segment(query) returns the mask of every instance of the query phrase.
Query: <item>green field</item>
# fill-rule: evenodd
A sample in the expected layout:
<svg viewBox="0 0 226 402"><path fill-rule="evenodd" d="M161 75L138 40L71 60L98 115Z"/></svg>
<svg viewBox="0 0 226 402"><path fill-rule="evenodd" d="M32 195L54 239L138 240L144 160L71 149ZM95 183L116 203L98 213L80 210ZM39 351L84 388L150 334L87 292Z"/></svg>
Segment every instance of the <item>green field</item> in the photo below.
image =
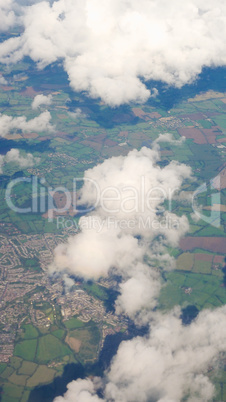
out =
<svg viewBox="0 0 226 402"><path fill-rule="evenodd" d="M23 328L24 332L22 336L24 339L28 339L37 338L38 334L38 331L37 330L33 325L29 324L27 325L25 325L21 328Z"/></svg>
<svg viewBox="0 0 226 402"><path fill-rule="evenodd" d="M37 368L38 367L36 363L30 362L24 360L19 370L18 371L19 374L22 374L29 375L29 376L33 374Z"/></svg>
<svg viewBox="0 0 226 402"><path fill-rule="evenodd" d="M49 334L50 335L46 335L39 338L37 352L37 361L40 363L45 363L55 359L61 358L66 355L70 355L72 353L68 346L62 343L59 339L54 336Z"/></svg>
<svg viewBox="0 0 226 402"><path fill-rule="evenodd" d="M17 385L25 386L28 378L29 378L28 375L21 375L23 374L18 375L14 373L7 379L12 383L13 383Z"/></svg>
<svg viewBox="0 0 226 402"><path fill-rule="evenodd" d="M72 329L81 328L85 326L85 323L78 319L79 318L74 317L69 320L65 321L64 324L67 329Z"/></svg>
<svg viewBox="0 0 226 402"><path fill-rule="evenodd" d="M211 268L212 264L211 261L204 261L196 260L193 268L193 272L201 273L206 274L211 274Z"/></svg>
<svg viewBox="0 0 226 402"><path fill-rule="evenodd" d="M24 388L24 387L12 384L13 383L7 383L4 387L4 393L2 397L2 402L18 402L22 396Z"/></svg>
<svg viewBox="0 0 226 402"><path fill-rule="evenodd" d="M35 339L31 340L28 340L17 343L14 352L15 356L18 356L24 359L24 360L28 360L33 361L35 357L36 354L37 340Z"/></svg>
<svg viewBox="0 0 226 402"><path fill-rule="evenodd" d="M86 329L80 329L69 331L68 334L69 336L78 340L81 341L81 346L78 355L78 359L83 363L94 362L97 356L97 353L100 340L100 333L98 327L94 325L92 325L92 326Z"/></svg>
<svg viewBox="0 0 226 402"><path fill-rule="evenodd" d="M84 290L88 292L86 293L93 295L95 297L100 299L101 300L107 300L108 297L105 288L95 283L90 284L86 283L83 286Z"/></svg>
<svg viewBox="0 0 226 402"><path fill-rule="evenodd" d="M226 303L226 294L225 289L222 285L223 281L223 272L220 276L214 275L209 275L190 272L191 273L175 272L166 273L167 285L161 289L159 301L159 307L164 310L171 310L175 305L185 306L189 304L195 305L200 310L204 308L213 308L221 306ZM185 293L185 290L191 288L191 293Z"/></svg>
<svg viewBox="0 0 226 402"><path fill-rule="evenodd" d="M32 388L40 384L47 383L51 382L53 379L56 373L55 370L54 370L42 365L41 364L33 375L27 382L27 386Z"/></svg>
<svg viewBox="0 0 226 402"><path fill-rule="evenodd" d="M58 338L61 339L63 339L65 335L65 331L60 329L53 331L52 334L53 335Z"/></svg>
<svg viewBox="0 0 226 402"><path fill-rule="evenodd" d="M183 271L191 271L194 263L194 255L190 253L184 253L178 256L176 263L177 263L177 269Z"/></svg>

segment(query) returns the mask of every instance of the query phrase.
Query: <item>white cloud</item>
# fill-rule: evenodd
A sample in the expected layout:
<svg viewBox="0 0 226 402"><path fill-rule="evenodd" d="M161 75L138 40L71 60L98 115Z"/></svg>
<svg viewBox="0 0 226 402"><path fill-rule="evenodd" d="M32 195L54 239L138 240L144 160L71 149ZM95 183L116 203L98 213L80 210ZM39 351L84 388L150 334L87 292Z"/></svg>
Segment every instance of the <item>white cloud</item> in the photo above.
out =
<svg viewBox="0 0 226 402"><path fill-rule="evenodd" d="M137 402L135 401L147 401L153 397L157 401L179 401L188 394L188 401L208 401L213 400L214 388L205 374L210 364L214 364L226 347L226 329L224 324L226 315L226 306L212 311L204 310L190 326L183 326L178 316L179 312L172 312L165 315L158 313L153 314L151 325L150 335L146 338L136 338L121 344L107 376L106 399L108 400Z"/></svg>
<svg viewBox="0 0 226 402"><path fill-rule="evenodd" d="M147 267L146 265L139 263L134 267L133 272L129 271L129 279L128 279L119 285L120 295L117 299L115 304L116 308L116 313L120 314L126 312L130 318L136 319L137 323L141 319L142 325L148 318L148 313L146 318L145 310L151 311L157 304L157 300L161 287L161 278L159 272L152 267ZM141 318L138 313L142 311Z"/></svg>
<svg viewBox="0 0 226 402"><path fill-rule="evenodd" d="M186 232L189 226L186 216L178 217L169 211L163 211L159 216L159 211L165 198L170 209L170 199L175 190L180 190L183 181L191 177L191 170L188 166L173 162L163 168L159 167L160 152L158 144L154 144L154 149L143 148L139 151L133 150L126 156L112 157L91 169L87 170L84 175L84 184L80 192L79 205L95 206L95 211L81 218L79 223L81 231L75 236L69 238L67 243L60 245L55 249L54 260L50 267L50 272L58 271L69 272L87 279L97 279L108 276L113 270L123 277L123 282L120 286L121 295L116 304L118 312L126 312L131 318L140 320L147 321L146 307L154 307L161 287L160 275L154 267L157 259L161 268L168 269L172 267L172 259L164 251L164 244L177 245L179 240ZM144 263L144 257L149 259L148 265ZM133 299L133 294L136 290L137 297ZM89 253L87 253L87 244L89 248Z"/></svg>
<svg viewBox="0 0 226 402"><path fill-rule="evenodd" d="M85 115L80 108L76 108L74 112L68 112L68 115L72 118L74 119L85 118Z"/></svg>
<svg viewBox="0 0 226 402"><path fill-rule="evenodd" d="M103 400L96 395L95 394L95 378L93 382L91 380L87 379L83 380L80 379L72 382L67 386L68 388L67 394L63 397L57 397L54 402L70 402L74 401L83 402L98 402Z"/></svg>
<svg viewBox="0 0 226 402"><path fill-rule="evenodd" d="M190 214L192 215L190 215L193 221L196 223L201 219L200 216L196 215L198 214L192 213Z"/></svg>
<svg viewBox="0 0 226 402"><path fill-rule="evenodd" d="M0 85L7 85L7 80L2 76L0 76Z"/></svg>
<svg viewBox="0 0 226 402"><path fill-rule="evenodd" d="M157 234L165 234L164 227L158 225L159 219L162 223L164 218L170 220L177 220L183 232L179 234L179 238L184 231L186 224L186 219L183 217L179 218L170 212L170 205L171 201L180 189L183 181L191 177L191 170L189 166L172 161L168 165L161 169L158 164L160 157L160 147L155 142L153 150L143 147L140 151L134 150L129 152L127 156L112 157L84 173L85 182L81 190L79 203L90 206L95 205L96 211L103 220L110 216L115 217L120 220L125 219L139 222L134 227L123 230L136 235L146 236L150 239ZM177 229L172 227L171 238L171 243L177 243ZM165 198L169 212L164 213L162 204ZM153 222L153 227L145 229L145 224L149 220ZM159 210L162 210L161 218L158 217ZM169 226L166 231L168 233Z"/></svg>
<svg viewBox="0 0 226 402"><path fill-rule="evenodd" d="M209 366L215 364L226 347L226 330L225 326L226 306L212 311L202 311L190 326L183 326L180 316L181 311L178 307L173 311L163 314L156 309L161 285L161 269L171 269L173 260L164 250L164 244L176 245L188 228L187 218L183 216L179 218L169 211L162 211L159 216L159 210L162 206L162 198L158 195L164 193L166 201L170 199L169 194L175 194L175 188L180 192L183 181L191 178L191 171L189 167L174 161L162 168L157 164L160 159L160 148L156 140L153 149L143 148L139 151L133 150L126 156L112 157L84 173L85 181L80 193L80 205L95 206L95 212L80 219L81 231L76 236L69 238L68 242L57 247L50 271L62 271L64 275L68 272L87 278L97 278L117 273L123 278L119 286L120 294L115 302L116 312L126 314L138 324L150 324L150 333L143 337L138 337L122 343L108 370L101 381L80 380L70 383L65 396L57 398L54 402L72 401L76 400L83 401L146 402L150 400L157 402L178 402L188 396L188 402L213 401L214 387L206 374ZM162 220L179 219L177 228L169 224L157 226L156 231L138 224L131 227L126 223L133 221L139 222L139 217L145 218L150 217L156 224ZM153 197L152 210L145 203L151 197L146 195L154 188L159 191ZM173 141L171 136L167 135L159 138L165 141ZM98 386L102 388L103 399L97 396ZM134 205L135 194L138 194L138 201Z"/></svg>
<svg viewBox="0 0 226 402"><path fill-rule="evenodd" d="M54 126L52 126L50 122L51 118L51 114L47 111L45 111L38 116L34 118L29 120L24 116L16 117L0 114L0 136L5 137L8 133L13 132L17 130L22 130L22 132L28 132L32 131L45 132L43 131L53 132L54 130Z"/></svg>
<svg viewBox="0 0 226 402"><path fill-rule="evenodd" d="M84 277L86 279L98 279L102 276L107 276L111 268L115 267L121 270L125 270L129 264L134 264L138 260L142 259L144 251L143 248L138 245L138 240L128 234L123 234L117 229L110 229L97 217L93 217L96 227L100 224L102 228L99 232L94 228L89 226L88 218L82 218L83 230L76 236L68 239L68 243L59 245L55 250L54 256L55 256L53 265L50 267L50 271L54 270L61 271L65 269L71 273ZM89 253L87 253L87 245L89 245Z"/></svg>
<svg viewBox="0 0 226 402"><path fill-rule="evenodd" d="M24 154L24 155L17 149L12 148L11 150L6 153L6 155L0 155L0 173L3 173L3 166L8 163L13 163L19 166L19 168L23 168L22 169L26 168L31 167L40 162L40 158L35 157L30 153Z"/></svg>
<svg viewBox="0 0 226 402"><path fill-rule="evenodd" d="M4 164L4 156L2 155L0 155L0 174L4 173L3 172L3 169L2 168Z"/></svg>
<svg viewBox="0 0 226 402"><path fill-rule="evenodd" d="M14 25L16 20L15 18L15 14L13 10L13 9L15 5L13 1L11 0L0 0L0 20L1 22L0 27L0 31L7 31L10 27Z"/></svg>
<svg viewBox="0 0 226 402"><path fill-rule="evenodd" d="M40 94L38 95L36 95L32 103L32 109L37 109L42 105L50 105L52 102L52 95L44 96L46 95Z"/></svg>
<svg viewBox="0 0 226 402"><path fill-rule="evenodd" d="M105 374L102 385L104 396L100 401L145 402L152 400L156 402L179 402L186 396L188 402L203 402L212 401L214 396L214 387L206 374L208 367L216 364L226 347L226 329L225 324L226 306L213 311L203 310L190 326L183 326L179 316L181 311L177 309L168 314L153 313L149 335L144 337L138 337L131 340L122 342L112 362L109 370ZM95 387L91 385L90 380L76 380L68 385L68 390L64 396L56 398L54 402L72 401L76 400L81 401L78 390L82 389L83 394L87 398L83 401L93 401L95 389L102 386L95 378Z"/></svg>
<svg viewBox="0 0 226 402"><path fill-rule="evenodd" d="M171 143L178 146L183 144L185 142L186 138L185 136L180 137L180 139L176 141L171 133L163 133L165 134L160 134L157 139L156 139L154 143L156 144L162 142L166 142Z"/></svg>
<svg viewBox="0 0 226 402"><path fill-rule="evenodd" d="M169 2L149 0L143 0L139 2L134 0L110 0L106 3L101 0L85 0L81 3L77 0L59 0L50 4L45 1L24 8L24 13L21 19L24 25L24 33L19 37L10 39L0 45L0 61L5 62L16 62L24 56L28 55L42 67L55 61L63 59L64 67L68 74L72 88L77 91L87 91L91 97L100 97L108 104L114 106L133 100L144 102L150 95L150 90L145 87L145 80L161 80L171 85L181 86L194 80L201 71L204 66L220 66L226 64L226 49L225 45L226 27L226 3L221 0L216 0L213 5L212 0L189 0L185 2L174 0Z"/></svg>

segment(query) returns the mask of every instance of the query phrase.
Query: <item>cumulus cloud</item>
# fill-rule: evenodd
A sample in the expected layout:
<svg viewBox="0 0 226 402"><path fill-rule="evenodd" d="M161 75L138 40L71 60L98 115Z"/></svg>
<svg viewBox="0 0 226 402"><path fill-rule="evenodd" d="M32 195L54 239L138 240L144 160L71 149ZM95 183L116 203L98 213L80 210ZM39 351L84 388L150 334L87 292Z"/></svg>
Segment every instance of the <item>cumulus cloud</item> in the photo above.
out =
<svg viewBox="0 0 226 402"><path fill-rule="evenodd" d="M225 324L226 306L211 311L207 310L202 311L190 326L183 326L180 317L180 312L178 308L167 314L153 313L149 335L144 337L136 337L129 341L122 342L113 360L109 369L105 374L103 381L99 384L104 395L101 401L144 402L150 401L159 402L180 402L185 396L189 402L203 402L212 401L214 396L214 387L206 374L210 365L216 365L217 361L225 351L226 345L226 329ZM96 378L94 387L89 380L77 380L69 384L68 389L64 397L56 398L54 402L80 400L78 397L80 388L86 397L85 402L93 401L94 391L98 383Z"/></svg>
<svg viewBox="0 0 226 402"><path fill-rule="evenodd" d="M136 316L136 320L137 324L141 319L142 324L149 319L148 311L146 316L145 314L145 310L151 311L157 304L157 300L161 287L161 280L160 273L153 267L148 267L142 263L138 263L134 268L132 273L130 269L127 275L131 277L119 285L120 294L116 301L115 305L117 314L126 312L128 316L134 319ZM139 318L139 314L140 310L142 313Z"/></svg>
<svg viewBox="0 0 226 402"><path fill-rule="evenodd" d="M107 375L106 400L123 401L146 401L150 400L159 401L179 401L188 394L188 401L209 401L213 399L214 388L205 374L210 364L214 364L226 348L225 334L226 330L225 326L226 306L213 311L202 311L196 320L189 326L183 326L178 316L179 311L164 315L159 313L154 314L149 336L145 338L136 338L121 344Z"/></svg>
<svg viewBox="0 0 226 402"><path fill-rule="evenodd" d="M32 109L37 109L42 105L50 105L52 102L52 95L44 96L46 95L40 94L38 95L36 95L32 103Z"/></svg>
<svg viewBox="0 0 226 402"><path fill-rule="evenodd" d="M0 85L7 85L7 80L2 76L0 76Z"/></svg>
<svg viewBox="0 0 226 402"><path fill-rule="evenodd" d="M109 229L106 224L97 217L92 217L92 221L87 218L82 218L81 224L83 228L78 235L68 239L68 243L57 246L54 253L54 262L50 269L60 271L65 269L70 272L83 277L86 279L98 279L102 276L107 276L110 268L116 267L121 270L126 269L128 265L133 264L138 260L142 258L144 252L137 239L130 235L122 234L118 228ZM99 231L96 229L99 224L101 229ZM89 253L87 253L87 243L89 246ZM88 224L90 220L91 225Z"/></svg>
<svg viewBox="0 0 226 402"><path fill-rule="evenodd" d="M74 401L85 402L98 402L103 400L96 395L95 394L96 388L95 383L96 379L92 381L88 379L83 380L79 379L79 380L73 382L68 385L68 390L64 397L57 397L54 402L66 402L64 401L70 402Z"/></svg>
<svg viewBox="0 0 226 402"><path fill-rule="evenodd" d="M181 237L185 234L189 227L187 218L184 216L178 217L170 211L171 201L176 191L180 190L183 181L191 177L191 169L186 165L173 162L162 168L157 164L160 159L159 145L155 144L153 149L143 148L139 151L133 150L126 156L112 157L91 169L87 170L84 175L84 184L80 191L79 205L88 208L95 206L95 210L80 219L79 223L81 231L75 236L69 238L67 243L60 245L55 249L54 260L49 268L50 272L58 271L63 272L69 272L87 279L98 279L109 275L114 271L123 278L123 282L120 286L121 295L117 301L116 306L118 312L126 312L131 318L140 320L139 316L141 309L143 322L147 320L145 311L148 306L156 306L158 296L161 286L160 274L156 270L155 265L157 259L160 268L169 270L172 266L172 258L164 252L164 244L176 245ZM137 297L133 298L133 291L136 291ZM167 203L166 209L163 208L163 202ZM89 253L87 253L87 245L89 245ZM148 258L148 264L143 261Z"/></svg>
<svg viewBox="0 0 226 402"><path fill-rule="evenodd" d="M157 144L157 143L166 142L171 143L175 145L181 145L185 142L186 138L185 136L180 137L180 139L176 141L171 133L163 133L165 134L160 134L157 139L156 139L154 143Z"/></svg>
<svg viewBox="0 0 226 402"><path fill-rule="evenodd" d="M47 111L45 111L38 116L34 118L29 120L24 116L16 117L0 114L0 136L5 137L8 133L13 132L17 130L22 130L23 133L33 131L43 132L45 131L52 132L54 131L54 127L50 122L51 118L51 114Z"/></svg>
<svg viewBox="0 0 226 402"><path fill-rule="evenodd" d="M116 273L122 278L119 288L120 293L115 303L116 313L125 313L139 325L149 324L149 333L143 337L137 337L129 341L122 342L115 357L102 379L74 381L68 385L68 390L64 396L56 398L54 402L72 401L77 400L87 402L101 401L128 402L178 402L187 397L188 402L213 401L214 387L206 374L210 365L214 365L226 349L225 306L213 311L202 311L189 326L183 326L181 318L181 311L179 307L168 313L162 313L156 308L161 285L161 269L171 269L173 259L163 250L166 244L176 245L189 227L186 217L177 217L168 210L161 208L175 195L175 189L180 192L183 181L191 178L191 171L189 167L174 161L162 168L157 164L160 160L160 148L156 140L153 149L143 148L139 151L133 150L126 156L113 157L85 172L83 186L80 191L80 206L90 207L95 205L95 211L80 219L80 232L66 243L57 247L50 271L62 271L64 276L68 271L82 277L95 279ZM147 219L149 216L156 226L149 227L138 224L139 218ZM178 226L170 226L169 219L178 218ZM150 192L155 189L151 207L146 201L151 201ZM168 222L166 226L159 224L163 218ZM173 141L168 135L159 139ZM127 222L136 222L131 227Z"/></svg>
<svg viewBox="0 0 226 402"><path fill-rule="evenodd" d="M68 114L71 118L75 119L84 118L85 116L85 115L80 108L75 108L77 109L73 112L68 112Z"/></svg>
<svg viewBox="0 0 226 402"><path fill-rule="evenodd" d="M194 80L201 71L204 66L220 66L226 64L226 50L225 46L226 24L226 4L220 0L216 0L213 5L212 0L191 0L184 2L173 0L169 2L149 0L143 0L139 2L132 0L110 0L106 3L101 0L86 0L81 3L79 0L61 0L49 3L45 1L23 8L23 15L21 19L24 25L24 31L19 37L11 38L0 45L0 61L5 62L16 62L26 56L30 56L41 68L58 60L62 60L72 87L76 91L87 91L91 97L100 97L108 104L114 106L130 101L145 102L152 93L145 85L145 81L152 80L160 80L179 87Z"/></svg>
<svg viewBox="0 0 226 402"><path fill-rule="evenodd" d="M11 150L6 153L6 155L0 155L0 173L3 173L3 166L8 163L13 163L19 166L19 168L26 168L31 167L40 162L40 158L35 157L30 153L24 154L24 155L17 149L12 148Z"/></svg>
<svg viewBox="0 0 226 402"><path fill-rule="evenodd" d="M13 9L15 5L13 1L11 0L0 0L0 20L1 22L0 27L0 31L7 31L10 27L14 25L16 20L15 18L15 14Z"/></svg>
<svg viewBox="0 0 226 402"><path fill-rule="evenodd" d="M191 178L191 169L186 165L173 161L163 168L159 167L158 163L160 159L160 147L155 142L153 150L144 146L140 151L136 150L131 151L127 156L122 156L110 158L84 173L84 185L81 190L80 195L79 204L84 204L90 207L95 205L95 210L102 219L106 219L110 216L115 217L120 220L126 219L138 223L133 227L125 228L124 231L137 235L147 236L149 239L158 234L168 235L169 226L165 232L164 225L159 225L159 221L163 222L163 218L167 221L178 221L178 227L172 225L170 236L172 244L176 244L179 238L186 228L186 217L177 217L170 211L171 207L171 202L175 195L179 191L184 180ZM164 200L167 204L166 212L163 206ZM152 223L152 228L147 224L150 220Z"/></svg>

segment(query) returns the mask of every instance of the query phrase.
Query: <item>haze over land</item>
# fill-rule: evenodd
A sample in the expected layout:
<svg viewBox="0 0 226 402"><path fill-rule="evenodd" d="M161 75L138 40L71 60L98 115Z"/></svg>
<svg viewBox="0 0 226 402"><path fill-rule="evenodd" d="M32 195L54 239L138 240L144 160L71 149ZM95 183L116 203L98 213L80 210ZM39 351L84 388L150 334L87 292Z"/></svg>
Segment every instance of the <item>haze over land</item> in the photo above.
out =
<svg viewBox="0 0 226 402"><path fill-rule="evenodd" d="M226 3L222 0L170 0L92 0L26 1L0 0L1 37L0 50L1 75L0 80L0 138L5 148L0 158L0 175L6 174L0 187L2 201L0 234L1 252L0 258L2 281L0 305L4 312L3 321L8 332L0 331L0 343L7 352L1 354L0 375L4 391L18 393L27 400L32 387L45 381L42 369L48 373L49 382L62 373L67 362L92 363L96 360L107 334L126 331L129 320L139 327L147 327L147 333L121 343L107 370L100 377L72 380L65 395L55 398L54 402L150 402L212 402L217 395L226 395L226 382L212 377L212 371L219 369L226 349L224 252L222 240L226 230L223 224L215 225L212 215L202 215L202 221L191 204L196 190L201 192L209 180L212 187L201 199L206 212L212 205L212 190L223 191L226 122L225 117L226 92L210 92L189 99L184 95L183 100L169 108L161 104L158 89L167 97L169 88L180 88L197 81L204 68L226 67ZM16 187L10 196L11 203L24 208L31 205L31 197L36 199L37 214L17 215L6 206L5 186L21 169L28 181L34 176L40 179L38 191L46 191L48 206L40 202L39 192L33 197L24 185ZM78 207L92 209L79 219L70 206L59 214L62 197L61 190L66 188L72 194L72 182L75 177L85 182L78 192ZM112 282L117 293L113 314L105 311L105 305ZM189 322L183 321L183 308L196 307L198 316ZM48 188L55 198L51 205ZM28 373L23 367L30 364ZM74 221L80 230L74 230ZM33 376L32 365L36 366Z"/></svg>

